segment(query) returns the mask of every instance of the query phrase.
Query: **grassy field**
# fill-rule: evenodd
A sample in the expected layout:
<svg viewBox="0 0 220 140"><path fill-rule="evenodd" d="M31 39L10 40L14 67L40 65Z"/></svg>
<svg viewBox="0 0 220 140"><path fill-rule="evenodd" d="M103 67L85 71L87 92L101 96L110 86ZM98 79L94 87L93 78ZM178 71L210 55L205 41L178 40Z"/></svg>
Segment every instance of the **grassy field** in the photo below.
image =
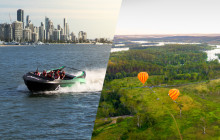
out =
<svg viewBox="0 0 220 140"><path fill-rule="evenodd" d="M220 139L220 93L220 80L215 80L197 83L190 83L188 84L170 87L155 87L151 89L143 86L136 77L128 77L130 78L116 79L105 85L105 89L102 93L104 97L115 92L120 96L120 102L130 110L132 116L122 117L124 116L103 118L103 114L98 114L96 120L92 139L97 140L101 140L127 139L131 140L138 139L180 139L178 128L180 131L182 139ZM178 88L180 91L180 95L177 99L177 104L167 95L170 88ZM113 109L101 103L98 112L108 112L108 109ZM180 113L180 109L179 105L181 105L181 116ZM176 127L175 121L178 123ZM171 117L174 116L175 120ZM144 87L142 88L136 88L138 87ZM109 117L109 114L105 115Z"/></svg>

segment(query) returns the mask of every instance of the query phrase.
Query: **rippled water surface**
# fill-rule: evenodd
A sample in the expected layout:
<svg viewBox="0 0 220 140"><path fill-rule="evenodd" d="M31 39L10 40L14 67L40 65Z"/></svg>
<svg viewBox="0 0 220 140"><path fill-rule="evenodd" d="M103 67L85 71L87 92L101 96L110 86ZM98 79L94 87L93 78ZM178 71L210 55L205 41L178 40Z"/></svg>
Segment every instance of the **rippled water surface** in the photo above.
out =
<svg viewBox="0 0 220 140"><path fill-rule="evenodd" d="M105 73L110 50L111 46L107 45L98 46L92 45L43 45L41 46L24 46L4 47L0 47L0 70L2 74L0 76L0 138L3 139L90 139L91 137L92 131L98 105L100 94L102 87ZM44 69L56 68L64 65L85 70L87 74L86 81L88 82L84 85L78 85L68 88L62 88L58 91L52 92L46 92L41 95L29 95L29 91L24 84L22 77L27 71L35 71L37 66L41 72ZM70 70L66 69L67 73L77 74Z"/></svg>

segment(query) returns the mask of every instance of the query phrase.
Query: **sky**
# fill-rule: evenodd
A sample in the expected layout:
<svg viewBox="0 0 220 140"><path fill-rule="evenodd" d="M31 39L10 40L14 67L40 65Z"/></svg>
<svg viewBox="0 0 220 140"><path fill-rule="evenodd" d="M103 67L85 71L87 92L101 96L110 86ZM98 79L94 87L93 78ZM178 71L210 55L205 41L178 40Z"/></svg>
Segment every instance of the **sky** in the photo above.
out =
<svg viewBox="0 0 220 140"><path fill-rule="evenodd" d="M49 17L54 23L55 27L59 24L63 27L63 18L65 17L69 26L71 32L72 30L76 36L79 31L83 31L87 32L87 37L90 39L98 38L102 37L112 39L114 35L121 3L122 0L34 0L36 1L30 0L0 0L0 23L10 23L10 17L11 15L12 22L17 20L17 9L24 9L25 21L26 23L26 16L29 15L32 22L35 26L40 26L40 22L45 22L45 16Z"/></svg>
<svg viewBox="0 0 220 140"><path fill-rule="evenodd" d="M220 0L123 0L122 3L117 26L116 31L116 35L131 35L164 34L220 34Z"/></svg>

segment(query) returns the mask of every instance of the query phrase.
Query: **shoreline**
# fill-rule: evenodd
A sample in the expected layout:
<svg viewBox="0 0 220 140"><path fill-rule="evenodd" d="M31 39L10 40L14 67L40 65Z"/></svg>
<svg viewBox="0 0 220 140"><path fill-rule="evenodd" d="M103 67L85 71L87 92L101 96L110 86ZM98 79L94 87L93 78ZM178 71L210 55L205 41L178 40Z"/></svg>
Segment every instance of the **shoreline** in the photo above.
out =
<svg viewBox="0 0 220 140"><path fill-rule="evenodd" d="M80 45L80 44L85 45L113 45L109 43L98 44L90 43L48 43L46 44L38 44L40 45L35 44L35 46L48 45L69 45L73 44ZM0 47L13 46L34 46L34 44L32 45L24 45L26 44L22 45L8 45L0 44Z"/></svg>

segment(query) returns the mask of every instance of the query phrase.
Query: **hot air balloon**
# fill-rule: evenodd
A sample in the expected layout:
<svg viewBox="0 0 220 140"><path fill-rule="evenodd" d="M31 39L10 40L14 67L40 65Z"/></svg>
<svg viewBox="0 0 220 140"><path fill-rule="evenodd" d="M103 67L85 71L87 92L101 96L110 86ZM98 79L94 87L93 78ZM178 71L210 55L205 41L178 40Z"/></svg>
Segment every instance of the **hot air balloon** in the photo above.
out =
<svg viewBox="0 0 220 140"><path fill-rule="evenodd" d="M138 74L138 78L143 84L147 81L148 77L149 77L147 72L141 72Z"/></svg>
<svg viewBox="0 0 220 140"><path fill-rule="evenodd" d="M180 93L178 89L171 89L170 91L169 89L169 94L168 95L174 100L176 100Z"/></svg>

